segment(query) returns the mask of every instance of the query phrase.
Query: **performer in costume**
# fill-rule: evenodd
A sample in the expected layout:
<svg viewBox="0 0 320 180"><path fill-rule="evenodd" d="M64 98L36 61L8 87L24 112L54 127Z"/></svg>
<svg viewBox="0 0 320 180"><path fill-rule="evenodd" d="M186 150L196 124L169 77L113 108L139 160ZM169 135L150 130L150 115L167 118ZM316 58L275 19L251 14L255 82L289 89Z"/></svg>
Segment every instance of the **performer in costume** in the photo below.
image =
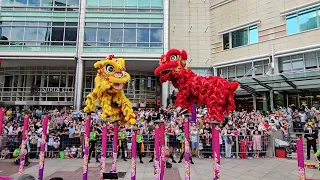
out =
<svg viewBox="0 0 320 180"><path fill-rule="evenodd" d="M143 138L143 137L140 130L138 130L137 133L137 152L139 157L140 163L143 163L142 158L142 153L141 150L142 152L141 146L142 148Z"/></svg>
<svg viewBox="0 0 320 180"><path fill-rule="evenodd" d="M120 121L122 125L127 124L133 125L136 121L136 116L133 111L131 102L127 98L124 93L125 84L130 80L130 75L126 72L125 63L123 58L114 59L114 55L110 55L109 57L103 60L97 62L93 65L97 70L97 74L95 78L95 86L92 92L87 96L86 105L83 111L88 113L95 112L97 104L101 106L102 110L101 119L104 120L109 116L111 121Z"/></svg>
<svg viewBox="0 0 320 180"><path fill-rule="evenodd" d="M127 136L125 131L127 130L123 127L121 127L120 130L119 134L118 132L119 142L119 146L118 157L116 158L119 158L120 154L120 149L121 151L121 157L124 161L128 161L126 159L125 153L125 149L127 148Z"/></svg>
<svg viewBox="0 0 320 180"><path fill-rule="evenodd" d="M224 121L224 115L229 113L235 109L234 96L234 92L239 86L238 82L230 82L220 77L212 76L204 77L196 75L193 71L186 67L186 63L188 58L187 52L184 50L171 49L166 54L162 56L159 63L159 67L156 68L154 72L155 75L160 77L160 82L163 83L170 80L173 86L178 89L178 91L175 102L180 115L186 112L192 113L192 104L196 102L199 106L206 105L208 112L208 119L214 119L219 122Z"/></svg>

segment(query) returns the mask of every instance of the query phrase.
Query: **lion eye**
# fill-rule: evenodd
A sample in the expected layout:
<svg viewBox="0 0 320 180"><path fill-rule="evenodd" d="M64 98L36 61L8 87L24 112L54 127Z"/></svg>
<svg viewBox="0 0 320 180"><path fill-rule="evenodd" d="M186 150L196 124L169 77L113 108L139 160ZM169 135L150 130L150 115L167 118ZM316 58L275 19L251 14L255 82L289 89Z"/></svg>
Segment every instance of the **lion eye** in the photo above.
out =
<svg viewBox="0 0 320 180"><path fill-rule="evenodd" d="M171 55L170 58L171 61L175 61L178 60L178 55Z"/></svg>
<svg viewBox="0 0 320 180"><path fill-rule="evenodd" d="M108 65L106 66L106 70L109 74L110 73L114 72L114 67L112 65Z"/></svg>

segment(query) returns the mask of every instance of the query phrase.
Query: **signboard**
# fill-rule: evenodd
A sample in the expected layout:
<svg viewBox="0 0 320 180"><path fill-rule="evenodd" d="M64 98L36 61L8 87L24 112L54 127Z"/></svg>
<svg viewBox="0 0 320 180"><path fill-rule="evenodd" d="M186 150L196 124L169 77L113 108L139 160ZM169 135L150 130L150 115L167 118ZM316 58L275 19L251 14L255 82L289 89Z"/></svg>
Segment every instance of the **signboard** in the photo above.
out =
<svg viewBox="0 0 320 180"><path fill-rule="evenodd" d="M48 93L54 92L55 93L73 92L73 88L65 87L61 88L57 87L35 87L30 90L33 92Z"/></svg>

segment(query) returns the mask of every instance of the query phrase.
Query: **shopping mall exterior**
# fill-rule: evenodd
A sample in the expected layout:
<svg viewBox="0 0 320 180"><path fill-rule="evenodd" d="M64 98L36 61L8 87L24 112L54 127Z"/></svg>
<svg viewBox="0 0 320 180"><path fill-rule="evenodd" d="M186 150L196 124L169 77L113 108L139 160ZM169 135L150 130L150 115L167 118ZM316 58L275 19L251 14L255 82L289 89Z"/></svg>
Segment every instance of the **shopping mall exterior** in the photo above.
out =
<svg viewBox="0 0 320 180"><path fill-rule="evenodd" d="M320 0L302 0L296 1L274 0L223 0L215 1L161 0L55 0L2 0L0 32L1 36L0 47L0 57L2 61L0 72L0 82L3 82L0 92L0 101L8 105L53 106L74 106L80 109L88 92L92 90L95 71L92 67L94 62L112 53L117 57L124 57L127 61L126 67L133 77L125 90L135 107L154 107L158 104L166 105L168 96L174 89L167 84L161 85L152 72L160 56L170 48L186 49L189 54L188 66L202 76L214 75L223 77L231 81L235 80L239 82L240 86L236 93L237 108L269 110L277 106L298 105L305 103L311 106L320 105Z"/></svg>
<svg viewBox="0 0 320 180"><path fill-rule="evenodd" d="M132 100L134 107L154 107L161 102L161 85L153 74L153 70L158 64L159 58L168 48L168 39L166 30L168 29L168 0L56 0L2 0L0 30L1 39L0 44L0 58L2 62L0 72L0 82L2 83L0 91L0 101L6 105L27 106L74 106L79 110L83 105L87 94L92 90L96 73L93 64L111 54L125 58L127 70L132 77L125 90L128 97Z"/></svg>

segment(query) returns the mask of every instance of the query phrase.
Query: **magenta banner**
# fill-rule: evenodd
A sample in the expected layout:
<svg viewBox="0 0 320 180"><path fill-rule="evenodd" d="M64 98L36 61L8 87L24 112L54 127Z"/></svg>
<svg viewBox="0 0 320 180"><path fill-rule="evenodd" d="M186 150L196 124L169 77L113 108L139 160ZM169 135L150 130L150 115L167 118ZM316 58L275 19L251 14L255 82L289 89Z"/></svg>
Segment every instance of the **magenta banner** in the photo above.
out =
<svg viewBox="0 0 320 180"><path fill-rule="evenodd" d="M298 170L299 180L305 180L306 178L305 174L304 159L303 142L302 135L299 140L296 140L297 156L298 166Z"/></svg>

